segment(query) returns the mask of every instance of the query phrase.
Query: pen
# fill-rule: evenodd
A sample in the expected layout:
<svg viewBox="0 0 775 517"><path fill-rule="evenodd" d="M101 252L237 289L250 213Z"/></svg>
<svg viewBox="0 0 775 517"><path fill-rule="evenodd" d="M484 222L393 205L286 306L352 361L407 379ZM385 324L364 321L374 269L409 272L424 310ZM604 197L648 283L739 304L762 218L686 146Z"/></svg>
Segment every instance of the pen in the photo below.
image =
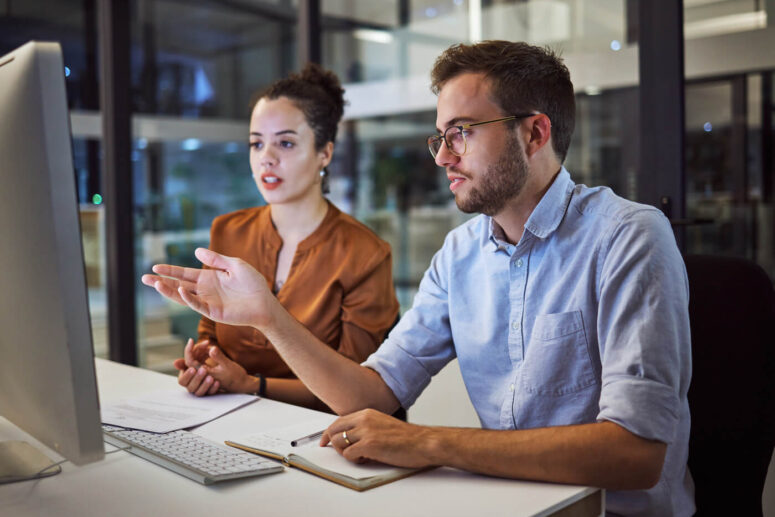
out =
<svg viewBox="0 0 775 517"><path fill-rule="evenodd" d="M291 441L291 446L295 447L314 440L320 438L324 431L321 431L314 433Z"/></svg>

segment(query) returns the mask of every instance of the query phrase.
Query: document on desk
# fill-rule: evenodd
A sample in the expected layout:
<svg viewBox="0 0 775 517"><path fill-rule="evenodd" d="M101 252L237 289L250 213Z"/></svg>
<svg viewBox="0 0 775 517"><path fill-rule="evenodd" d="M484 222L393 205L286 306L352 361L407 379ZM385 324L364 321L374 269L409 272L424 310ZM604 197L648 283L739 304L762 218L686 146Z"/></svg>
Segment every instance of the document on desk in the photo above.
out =
<svg viewBox="0 0 775 517"><path fill-rule="evenodd" d="M355 490L362 491L401 479L426 469L413 469L390 466L376 462L361 464L352 463L341 456L331 446L319 447L319 439L295 448L291 444L292 436L300 437L302 432L308 432L312 427L307 423L285 428L271 430L224 442L228 445L257 454L280 460L287 465L297 468ZM336 417L330 416L331 422Z"/></svg>
<svg viewBox="0 0 775 517"><path fill-rule="evenodd" d="M238 394L220 394L202 397L198 397L181 388L156 392L136 398L125 399L101 408L102 423L158 433L164 433L196 426L210 421L258 399L254 395Z"/></svg>

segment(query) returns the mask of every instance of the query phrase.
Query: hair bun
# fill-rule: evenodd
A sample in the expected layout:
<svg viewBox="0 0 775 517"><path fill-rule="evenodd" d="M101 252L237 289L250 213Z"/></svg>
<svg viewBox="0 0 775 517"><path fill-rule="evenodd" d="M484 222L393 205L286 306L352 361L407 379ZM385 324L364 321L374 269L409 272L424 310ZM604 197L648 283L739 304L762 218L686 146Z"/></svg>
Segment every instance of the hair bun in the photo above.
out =
<svg viewBox="0 0 775 517"><path fill-rule="evenodd" d="M335 142L338 125L344 113L344 91L338 78L332 71L326 70L317 64L308 62L300 72L292 74L273 83L259 93L251 104L253 107L262 97L271 100L284 97L292 101L303 113L307 122L315 134L315 147L319 150L329 142Z"/></svg>
<svg viewBox="0 0 775 517"><path fill-rule="evenodd" d="M341 85L339 78L331 71L325 69L317 63L308 62L298 75L299 79L321 88L330 99L331 106L337 114L340 119L344 111L344 90Z"/></svg>

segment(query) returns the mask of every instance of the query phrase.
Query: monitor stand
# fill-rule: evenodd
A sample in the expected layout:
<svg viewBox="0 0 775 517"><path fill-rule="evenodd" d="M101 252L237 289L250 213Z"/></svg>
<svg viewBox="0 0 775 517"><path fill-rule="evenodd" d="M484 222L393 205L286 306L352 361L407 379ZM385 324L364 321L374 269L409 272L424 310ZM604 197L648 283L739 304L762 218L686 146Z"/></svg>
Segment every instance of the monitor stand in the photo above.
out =
<svg viewBox="0 0 775 517"><path fill-rule="evenodd" d="M50 476L60 473L62 469L59 465L55 465L50 459L30 444L24 441L0 441L0 484L36 479Z"/></svg>

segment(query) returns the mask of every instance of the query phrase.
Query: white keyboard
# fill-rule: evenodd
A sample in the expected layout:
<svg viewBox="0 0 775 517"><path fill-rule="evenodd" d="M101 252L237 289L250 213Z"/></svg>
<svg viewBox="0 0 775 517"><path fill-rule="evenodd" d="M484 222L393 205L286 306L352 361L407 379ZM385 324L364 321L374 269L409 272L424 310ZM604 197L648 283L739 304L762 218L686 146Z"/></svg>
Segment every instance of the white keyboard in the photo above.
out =
<svg viewBox="0 0 775 517"><path fill-rule="evenodd" d="M188 431L176 431L161 434L102 424L105 442L120 448L132 446L126 451L205 485L226 480L274 473L283 471L285 467L272 460L214 442Z"/></svg>

